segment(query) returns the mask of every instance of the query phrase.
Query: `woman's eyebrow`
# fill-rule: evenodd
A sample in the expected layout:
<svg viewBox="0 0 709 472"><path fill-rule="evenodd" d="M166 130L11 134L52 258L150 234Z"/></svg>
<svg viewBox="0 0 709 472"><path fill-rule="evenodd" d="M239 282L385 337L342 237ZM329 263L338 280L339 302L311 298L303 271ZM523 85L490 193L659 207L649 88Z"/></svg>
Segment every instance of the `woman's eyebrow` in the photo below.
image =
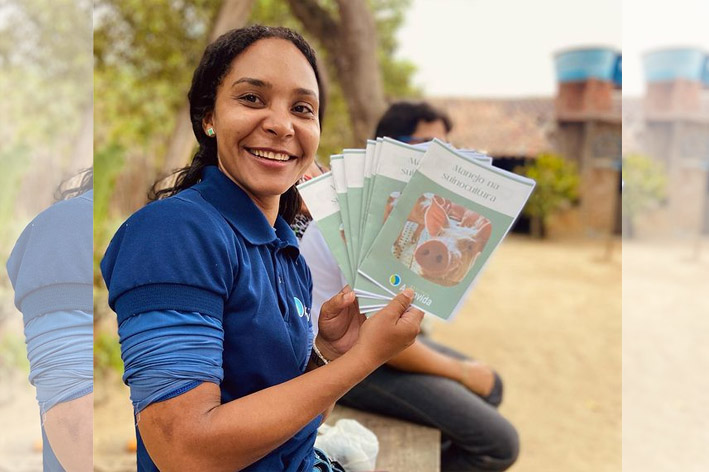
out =
<svg viewBox="0 0 709 472"><path fill-rule="evenodd" d="M316 98L318 98L318 94L317 94L312 90L304 88L297 88L296 90L295 88L295 93L299 95L305 95L312 96Z"/></svg>
<svg viewBox="0 0 709 472"><path fill-rule="evenodd" d="M247 77L243 77L238 79L232 83L232 87L238 84L243 83L247 83L254 86L258 87L267 88L272 88L272 84L262 81L263 80Z"/></svg>
<svg viewBox="0 0 709 472"><path fill-rule="evenodd" d="M272 84L259 79L248 77L243 77L238 79L232 83L232 87L241 83L247 83L253 86L263 88L271 88L274 86ZM318 94L314 91L310 89L304 88L297 88L293 91L298 95L305 95L314 97L318 99Z"/></svg>

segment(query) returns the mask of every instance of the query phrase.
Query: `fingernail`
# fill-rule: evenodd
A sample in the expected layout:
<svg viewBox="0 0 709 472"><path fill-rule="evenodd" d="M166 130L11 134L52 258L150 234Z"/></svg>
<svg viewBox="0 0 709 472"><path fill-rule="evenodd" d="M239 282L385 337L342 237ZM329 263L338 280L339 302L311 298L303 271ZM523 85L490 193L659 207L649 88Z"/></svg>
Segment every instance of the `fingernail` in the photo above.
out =
<svg viewBox="0 0 709 472"><path fill-rule="evenodd" d="M401 293L410 300L412 300L414 296L414 292L413 289L409 288L407 288Z"/></svg>

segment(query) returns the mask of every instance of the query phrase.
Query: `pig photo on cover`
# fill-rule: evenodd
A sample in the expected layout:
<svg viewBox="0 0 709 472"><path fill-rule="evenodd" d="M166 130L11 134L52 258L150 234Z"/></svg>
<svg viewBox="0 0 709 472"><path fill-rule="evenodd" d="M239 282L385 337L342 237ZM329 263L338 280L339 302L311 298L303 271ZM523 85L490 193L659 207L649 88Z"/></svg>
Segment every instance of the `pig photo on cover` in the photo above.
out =
<svg viewBox="0 0 709 472"><path fill-rule="evenodd" d="M440 196L430 193L425 193L417 199L400 233L392 247L392 254L414 272L428 280L442 286L453 286L461 282L467 274L484 248L491 235L492 227L490 220L474 211ZM390 213L396 203L398 195L392 195L387 203L386 216Z"/></svg>

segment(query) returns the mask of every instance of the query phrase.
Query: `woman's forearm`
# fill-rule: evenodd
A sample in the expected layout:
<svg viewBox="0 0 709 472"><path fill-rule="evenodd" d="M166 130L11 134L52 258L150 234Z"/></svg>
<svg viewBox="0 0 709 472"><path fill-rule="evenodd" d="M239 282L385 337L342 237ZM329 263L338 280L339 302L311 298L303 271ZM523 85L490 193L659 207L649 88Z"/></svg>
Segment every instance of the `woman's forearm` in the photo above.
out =
<svg viewBox="0 0 709 472"><path fill-rule="evenodd" d="M306 373L294 379L221 405L218 385L206 383L184 394L167 401L156 403L143 410L138 424L141 435L151 456L160 469L165 471L176 470L238 470L258 460L285 442L375 369L379 363L354 347L350 352L325 366Z"/></svg>

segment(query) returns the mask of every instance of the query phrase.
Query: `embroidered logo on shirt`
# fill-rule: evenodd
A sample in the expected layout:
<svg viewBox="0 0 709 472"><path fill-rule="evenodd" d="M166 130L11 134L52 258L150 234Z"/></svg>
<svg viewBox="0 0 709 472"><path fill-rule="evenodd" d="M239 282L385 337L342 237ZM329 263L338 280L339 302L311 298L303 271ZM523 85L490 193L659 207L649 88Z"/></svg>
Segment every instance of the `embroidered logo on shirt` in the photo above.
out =
<svg viewBox="0 0 709 472"><path fill-rule="evenodd" d="M305 316L309 319L310 319L310 315L309 310L304 305L301 300L294 296L294 300L297 312L299 317L301 317Z"/></svg>

